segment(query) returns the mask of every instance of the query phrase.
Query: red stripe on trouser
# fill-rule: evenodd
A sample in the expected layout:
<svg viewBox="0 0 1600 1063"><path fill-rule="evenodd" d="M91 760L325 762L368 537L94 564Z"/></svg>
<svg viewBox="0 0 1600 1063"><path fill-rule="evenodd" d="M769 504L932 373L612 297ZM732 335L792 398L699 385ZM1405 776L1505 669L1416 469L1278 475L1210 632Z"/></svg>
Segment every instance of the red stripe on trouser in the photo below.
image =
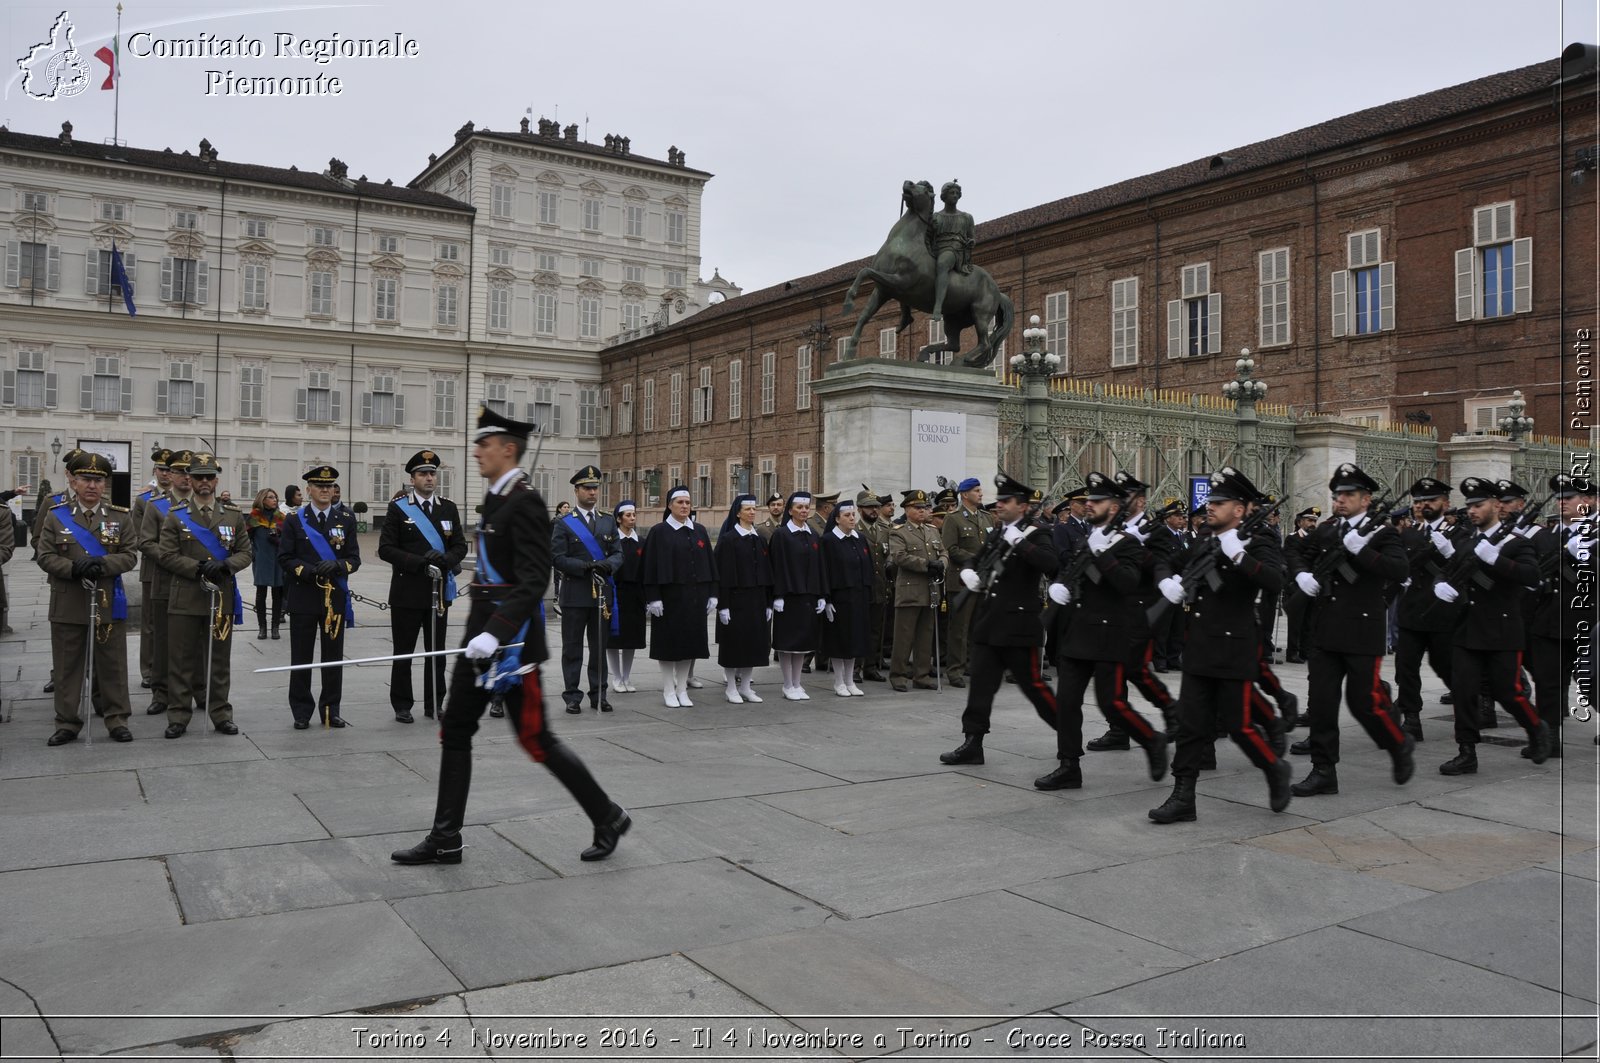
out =
<svg viewBox="0 0 1600 1063"><path fill-rule="evenodd" d="M1043 681L1040 663L1040 650L1036 647L1030 650L1030 679L1033 685L1043 698L1053 714L1059 718L1059 708L1053 693Z"/></svg>
<svg viewBox="0 0 1600 1063"><path fill-rule="evenodd" d="M1510 708L1514 715L1518 715L1520 724L1529 732L1537 730L1541 721L1536 711L1526 697L1526 687L1523 682L1523 651L1518 651L1516 656L1513 691L1514 696Z"/></svg>
<svg viewBox="0 0 1600 1063"><path fill-rule="evenodd" d="M521 684L520 698L522 706L516 725L518 741L535 762L542 763L544 759L544 750L540 741L544 728L542 705L542 686L538 671L528 674L533 677L532 685L525 681Z"/></svg>
<svg viewBox="0 0 1600 1063"><path fill-rule="evenodd" d="M1250 683L1246 681L1243 686L1240 733L1265 757L1268 765L1276 761L1276 755L1259 731L1252 724L1250 710L1253 697L1259 697Z"/></svg>
<svg viewBox="0 0 1600 1063"><path fill-rule="evenodd" d="M1281 697L1284 691L1282 685L1271 668L1266 656L1265 649L1258 644L1258 675L1257 682L1269 693L1275 698Z"/></svg>
<svg viewBox="0 0 1600 1063"><path fill-rule="evenodd" d="M1115 665L1115 671L1112 704L1112 711L1124 719L1129 730L1139 736L1142 744L1154 738L1154 731L1144 719L1132 709L1126 693L1126 680L1122 663Z"/></svg>
<svg viewBox="0 0 1600 1063"><path fill-rule="evenodd" d="M1154 650L1154 638L1146 641L1135 685L1160 709L1164 710L1174 705L1176 701L1155 676L1150 667Z"/></svg>
<svg viewBox="0 0 1600 1063"><path fill-rule="evenodd" d="M1384 696L1381 680L1381 672L1382 656L1375 657L1371 691L1371 710L1390 734L1397 746L1404 746L1406 737L1396 723L1389 709L1388 699Z"/></svg>
<svg viewBox="0 0 1600 1063"><path fill-rule="evenodd" d="M1247 683L1246 688L1250 695L1250 703L1261 715L1265 719L1273 719L1278 716L1272 705L1261 692L1252 685Z"/></svg>

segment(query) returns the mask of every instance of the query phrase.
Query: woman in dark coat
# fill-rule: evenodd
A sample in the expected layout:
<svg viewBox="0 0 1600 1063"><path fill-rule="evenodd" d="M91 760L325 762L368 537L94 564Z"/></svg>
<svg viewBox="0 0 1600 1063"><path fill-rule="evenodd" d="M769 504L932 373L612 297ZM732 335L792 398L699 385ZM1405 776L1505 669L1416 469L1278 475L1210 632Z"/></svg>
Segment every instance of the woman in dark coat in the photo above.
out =
<svg viewBox="0 0 1600 1063"><path fill-rule="evenodd" d="M706 617L717 608L716 589L717 573L709 537L704 527L692 521L690 493L686 487L676 486L668 492L666 518L652 529L644 544L640 578L650 622L650 656L661 663L664 701L668 707L693 707L687 690L691 662L709 657Z"/></svg>
<svg viewBox="0 0 1600 1063"><path fill-rule="evenodd" d="M254 556L252 575L256 587L255 610L259 626L258 639L268 638L266 607L266 598L271 598L271 639L279 639L284 614L284 576L276 554L285 514L280 510L278 496L274 490L267 488L258 492L247 520Z"/></svg>
<svg viewBox="0 0 1600 1063"><path fill-rule="evenodd" d="M827 588L821 558L821 543L808 524L814 500L808 492L796 492L789 497L782 522L773 532L769 542L774 588L773 646L777 651L782 672L785 698L789 700L809 700L801 679L804 657L818 648L820 618L826 606Z"/></svg>
<svg viewBox="0 0 1600 1063"><path fill-rule="evenodd" d="M841 500L830 517L822 538L822 555L828 595L821 640L822 651L830 659L834 677L834 691L839 697L864 696L864 692L853 681L855 661L867 657L870 648L871 600L874 572L870 543L857 531L858 513L853 501Z"/></svg>
<svg viewBox="0 0 1600 1063"><path fill-rule="evenodd" d="M747 494L737 496L721 529L715 550L716 567L719 576L717 641L719 663L724 669L727 701L734 704L762 701L750 685L754 667L766 664L772 651L769 624L772 617L772 575L767 543L755 529L756 497Z"/></svg>
<svg viewBox="0 0 1600 1063"><path fill-rule="evenodd" d="M614 510L618 531L618 545L623 557L623 564L614 577L616 590L618 633L608 639L607 656L613 692L632 692L638 689L631 681L631 671L636 650L646 647L646 625L645 600L640 579L642 566L643 544L637 530L637 508L633 500L622 500Z"/></svg>

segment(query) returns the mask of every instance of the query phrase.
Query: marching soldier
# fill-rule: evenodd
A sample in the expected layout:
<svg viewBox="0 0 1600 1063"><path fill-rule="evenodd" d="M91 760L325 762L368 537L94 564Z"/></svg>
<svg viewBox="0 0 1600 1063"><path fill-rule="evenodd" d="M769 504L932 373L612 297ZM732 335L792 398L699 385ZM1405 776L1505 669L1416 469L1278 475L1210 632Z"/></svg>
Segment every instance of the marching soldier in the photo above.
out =
<svg viewBox="0 0 1600 1063"><path fill-rule="evenodd" d="M279 561L288 581L287 608L290 615L291 664L313 663L319 646L323 662L342 659L346 627L354 618L347 578L361 566L355 515L333 504L333 493L340 474L334 466L324 465L310 469L304 477L309 502L286 517L280 538ZM313 699L311 692L311 670L292 672L288 696L295 729L307 729L315 712L333 729L347 726L340 714L343 672L342 668L323 668L320 697Z"/></svg>
<svg viewBox="0 0 1600 1063"><path fill-rule="evenodd" d="M188 470L195 454L187 449L168 455L168 491L163 495L154 497L147 502L139 525L138 544L143 560L144 575L150 577L142 609L150 617L151 667L151 703L146 710L147 715L166 715L169 706L170 650L170 626L169 617L171 574L159 562L159 541L161 529L172 510L188 504L192 491Z"/></svg>
<svg viewBox="0 0 1600 1063"><path fill-rule="evenodd" d="M1404 547L1384 514L1368 513L1378 483L1353 463L1340 464L1329 484L1338 521L1322 526L1294 559L1294 578L1301 591L1314 600L1311 624L1314 651L1309 664L1309 748L1314 766L1309 774L1292 788L1296 797L1338 793L1339 728L1338 713L1341 686L1350 711L1378 747L1391 755L1393 782L1404 785L1414 773L1414 740L1401 730L1380 671L1387 638L1386 583L1406 580L1409 569Z"/></svg>
<svg viewBox="0 0 1600 1063"><path fill-rule="evenodd" d="M973 568L994 522L982 509L983 486L978 478L970 477L960 481L955 490L959 506L946 517L941 532L941 539L950 565L958 571ZM946 616L948 631L948 654L944 663L946 678L952 687L966 687L969 634L978 602L977 595L966 595L960 608L951 607Z"/></svg>
<svg viewBox="0 0 1600 1063"><path fill-rule="evenodd" d="M1421 667L1424 656L1448 690L1451 683L1452 633L1461 619L1459 607L1443 603L1433 592L1433 581L1441 575L1447 562L1435 544L1434 535L1446 540L1443 512L1449 507L1450 486L1429 476L1415 482L1410 489L1415 524L1399 533L1407 554L1411 577L1400 596L1397 613L1398 631L1395 654L1396 707L1402 715L1402 728L1417 742L1424 741L1421 723Z"/></svg>
<svg viewBox="0 0 1600 1063"><path fill-rule="evenodd" d="M195 454L187 469L192 491L188 504L175 507L161 524L156 551L158 563L168 574L168 725L163 736L172 740L184 734L192 717L192 706L202 705L216 731L226 735L239 734L230 700L232 635L235 624L242 621L242 600L235 584L236 574L252 564L253 552L245 517L237 508L219 502L215 496L219 468L213 455L203 452Z"/></svg>
<svg viewBox="0 0 1600 1063"><path fill-rule="evenodd" d="M1543 591L1531 627L1532 670L1539 713L1550 729L1550 757L1561 757L1560 722L1564 718L1567 684L1575 679L1581 704L1594 705L1593 633L1568 619L1563 626L1564 613L1586 594L1591 602L1596 581L1596 486L1590 479L1563 474L1552 476L1548 482L1559 510L1560 524L1548 533L1548 545L1539 558Z"/></svg>
<svg viewBox="0 0 1600 1063"><path fill-rule="evenodd" d="M585 635L589 642L589 698L591 707L604 713L613 710L606 696L606 667L603 644L616 630L614 575L624 563L614 517L597 507L601 471L591 464L579 470L569 481L574 488L576 507L554 523L552 534L552 565L564 578L560 596L563 644L561 662L565 687L563 695L567 713L580 714L583 698L581 686Z"/></svg>
<svg viewBox="0 0 1600 1063"><path fill-rule="evenodd" d="M1481 739L1478 694L1486 680L1493 699L1506 709L1529 734L1527 757L1537 764L1546 761L1553 734L1535 710L1522 677L1525 637L1522 610L1523 589L1538 582L1539 570L1534 546L1511 532L1511 522L1501 520L1499 484L1477 477L1468 477L1459 485L1475 534L1440 549L1451 562L1432 590L1443 603L1464 602L1461 620L1453 635L1451 674L1458 755L1440 765L1439 773L1451 776L1477 773L1476 746Z"/></svg>
<svg viewBox="0 0 1600 1063"><path fill-rule="evenodd" d="M1284 603L1287 630L1286 640L1285 663L1294 664L1305 663L1309 652L1307 621L1311 599L1294 583L1285 592ZM1294 529L1285 538L1283 550L1286 563L1294 572L1298 555L1315 529L1321 514L1320 507L1310 507L1297 514L1294 519Z"/></svg>
<svg viewBox="0 0 1600 1063"><path fill-rule="evenodd" d="M937 689L933 657L935 618L946 566L943 543L929 525L932 504L926 492L919 489L903 491L902 506L906 512L906 524L895 529L889 537L889 562L895 568L894 597L895 614L893 652L890 676L891 687L898 692L908 691L913 685L921 689Z"/></svg>
<svg viewBox="0 0 1600 1063"><path fill-rule="evenodd" d="M1043 678L1040 655L1045 633L1038 619L1042 603L1039 591L1041 577L1055 576L1059 559L1047 529L1033 524L1026 518L1031 505L1040 500L1042 494L1003 475L998 478L995 511L1002 523L990 530L971 564L961 569L960 578L970 597L979 599L972 626L971 684L962 718L963 742L956 750L940 755L944 764L984 764L983 736L989 732L993 699L1008 672L1014 676L1039 715L1053 730L1059 727L1058 702Z"/></svg>
<svg viewBox="0 0 1600 1063"><path fill-rule="evenodd" d="M395 655L413 654L419 632L424 632L424 649L429 652L445 649L449 605L457 595L455 575L467 553L467 543L456 504L436 494L440 457L431 450L422 450L410 457L405 468L412 481L412 491L390 502L380 536L378 556L392 567L388 599ZM398 660L391 665L390 704L398 722L411 723L414 702L410 661ZM424 716L433 719L443 702L445 687L444 657L424 658Z"/></svg>
<svg viewBox="0 0 1600 1063"><path fill-rule="evenodd" d="M453 668L448 706L441 727L441 757L436 811L431 832L414 848L393 852L390 859L401 864L460 864L464 846L462 832L471 776L471 740L494 692L502 693L516 738L536 763L542 763L577 800L594 824L593 845L580 854L583 861L607 858L632 824L628 812L610 800L581 759L552 732L542 702L541 672L546 653L543 625L536 616L550 577L551 524L544 500L528 484L520 465L532 427L483 408L479 414L474 450L481 476L489 486L478 527L477 571L469 593L472 602L466 622L465 654ZM495 691L481 684L484 662L493 660Z"/></svg>
<svg viewBox="0 0 1600 1063"><path fill-rule="evenodd" d="M166 495L170 485L169 463L172 457L171 449L158 447L150 454L155 484L135 497L131 506L131 526L137 534L142 528L144 513L151 500ZM140 658L141 686L146 689L152 688L152 656L153 652L152 623L153 611L146 605L141 609ZM157 565L147 564L140 568L141 603L149 603L151 594L151 584Z"/></svg>
<svg viewBox="0 0 1600 1063"><path fill-rule="evenodd" d="M785 497L779 494L771 494L766 501L768 517L755 526L757 531L764 540L770 541L773 532L782 525L785 505Z"/></svg>
<svg viewBox="0 0 1600 1063"><path fill-rule="evenodd" d="M105 456L79 450L68 467L74 499L51 508L41 526L34 557L49 578L51 638L56 729L46 743L55 747L75 740L85 723L79 712L85 668L93 655L91 700L113 740L126 743L133 737L127 725L131 711L127 684L126 629L127 604L121 577L138 564L135 535L126 509L102 501L111 470Z"/></svg>
<svg viewBox="0 0 1600 1063"><path fill-rule="evenodd" d="M1220 719L1235 743L1267 777L1271 811L1282 812L1291 801L1290 769L1252 718L1250 689L1259 669L1255 605L1259 592L1279 589L1284 577L1280 551L1274 536L1256 535L1243 541L1237 532L1251 502L1264 502L1264 496L1239 471L1226 466L1211 475L1206 517L1213 535L1160 562L1160 592L1176 606L1190 596L1188 583L1193 583L1191 622L1183 657L1178 748L1172 764L1175 786L1167 801L1147 814L1152 821L1162 824L1196 820L1195 785L1204 757L1213 748L1216 720ZM1214 565L1207 576L1199 572L1201 564Z"/></svg>
<svg viewBox="0 0 1600 1063"><path fill-rule="evenodd" d="M885 680L880 667L883 656L885 622L891 587L887 575L889 526L880 519L881 505L879 497L864 488L856 497L857 508L861 515L859 530L871 548L874 570L869 641L870 651L866 661L857 665L862 680L878 682Z"/></svg>

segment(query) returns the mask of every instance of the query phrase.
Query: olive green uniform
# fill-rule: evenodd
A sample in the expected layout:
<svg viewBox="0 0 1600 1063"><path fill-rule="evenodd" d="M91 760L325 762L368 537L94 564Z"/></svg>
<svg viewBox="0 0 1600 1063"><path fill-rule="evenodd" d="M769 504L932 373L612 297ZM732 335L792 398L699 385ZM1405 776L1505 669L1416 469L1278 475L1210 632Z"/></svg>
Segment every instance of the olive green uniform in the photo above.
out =
<svg viewBox="0 0 1600 1063"><path fill-rule="evenodd" d="M923 687L934 686L934 663L932 655L937 597L929 573L929 560L945 560L945 551L938 532L928 523L919 525L908 522L890 532L888 543L889 563L895 567L894 594L895 618L890 680L897 689L903 689L908 679Z"/></svg>
<svg viewBox="0 0 1600 1063"><path fill-rule="evenodd" d="M108 732L126 726L131 711L127 681L126 623L111 619L115 577L131 571L137 564L136 536L131 526L127 509L102 502L91 510L72 502L52 509L40 525L35 560L48 576L56 728L77 734L84 725L79 710L90 636L90 592L71 573L74 562L91 556L73 535L94 535L105 546L104 572L92 592L98 599L97 627L95 631L92 702L97 713L102 715ZM70 534L62 528L62 520L72 520L80 530Z"/></svg>
<svg viewBox="0 0 1600 1063"><path fill-rule="evenodd" d="M142 682L147 685L151 684L152 661L152 611L149 606L150 596L150 586L153 576L153 570L158 566L146 563L140 567L141 601L139 666ZM141 532L145 512L149 507L149 500L163 497L164 493L160 488L150 487L148 500L143 491L134 497L130 512L130 522L135 532Z"/></svg>
<svg viewBox="0 0 1600 1063"><path fill-rule="evenodd" d="M168 674L168 724L189 724L195 706L206 697L206 646L211 648L210 698L206 709L213 725L233 720L230 692L234 577L252 564L253 552L245 518L238 509L214 501L204 506L193 496L183 509L197 526L212 529L228 552L225 563L230 575L219 588L215 603L200 577L199 565L213 556L173 514L161 522L156 551L158 564L168 574L167 626ZM216 612L219 607L226 619L226 637L217 638Z"/></svg>
<svg viewBox="0 0 1600 1063"><path fill-rule="evenodd" d="M891 588L888 576L888 540L891 526L881 520L868 521L863 518L858 526L859 532L869 545L871 551L874 569L874 577L871 600L872 614L869 639L872 652L865 667L876 672L880 665L885 645L884 634L886 615Z"/></svg>
<svg viewBox="0 0 1600 1063"><path fill-rule="evenodd" d="M158 551L160 531L166 518L155 505L147 505L139 526L138 545L150 578L142 608L150 614L151 681L152 706L167 706L169 702L169 591L172 575L159 564ZM172 508L188 504L192 496L169 493L166 497Z"/></svg>
<svg viewBox="0 0 1600 1063"><path fill-rule="evenodd" d="M941 537L952 573L974 566L992 522L986 513L959 508L945 516ZM968 657L969 628L980 596L968 594L958 609L952 600L946 619L948 630L948 654L944 664L947 679L957 683L964 682Z"/></svg>
<svg viewBox="0 0 1600 1063"><path fill-rule="evenodd" d="M755 525L755 529L760 535L764 541L770 541L772 534L782 522L781 518L773 518L769 516L767 519Z"/></svg>

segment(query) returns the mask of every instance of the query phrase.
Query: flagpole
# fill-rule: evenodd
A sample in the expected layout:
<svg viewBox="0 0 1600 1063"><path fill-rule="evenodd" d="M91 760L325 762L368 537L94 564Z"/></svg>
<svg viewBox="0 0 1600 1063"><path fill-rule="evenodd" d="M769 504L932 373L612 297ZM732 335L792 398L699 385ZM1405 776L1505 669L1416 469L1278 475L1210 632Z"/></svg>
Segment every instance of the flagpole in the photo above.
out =
<svg viewBox="0 0 1600 1063"><path fill-rule="evenodd" d="M115 64L113 85L114 91L114 118L113 145L119 145L118 133L119 129L120 89L122 78L122 72L120 66L120 26L123 7L119 0L116 8L117 14L116 32L113 43L113 55Z"/></svg>

